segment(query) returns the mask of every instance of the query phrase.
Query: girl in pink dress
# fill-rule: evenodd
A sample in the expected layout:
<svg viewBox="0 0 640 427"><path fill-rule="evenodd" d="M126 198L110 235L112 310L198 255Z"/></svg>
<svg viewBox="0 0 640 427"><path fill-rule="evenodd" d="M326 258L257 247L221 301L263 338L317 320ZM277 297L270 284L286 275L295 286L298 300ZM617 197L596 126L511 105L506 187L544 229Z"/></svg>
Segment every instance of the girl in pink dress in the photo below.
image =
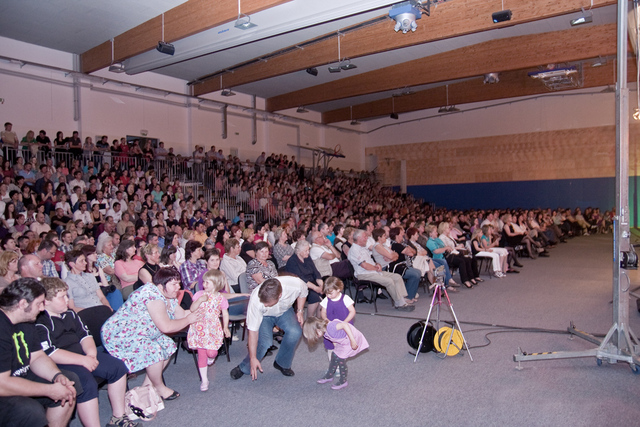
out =
<svg viewBox="0 0 640 427"><path fill-rule="evenodd" d="M202 381L200 389L204 392L208 390L209 383L208 376L208 367L214 363L219 349L223 343L224 337L230 338L230 332L228 327L229 319L228 309L229 305L227 299L222 296L220 290L224 289L227 282L224 274L218 270L209 270L203 277L203 290L196 293L193 297L193 303L190 307L191 311L196 310L202 305L205 311L205 316L202 321L191 324L188 332L187 341L191 349L197 349L198 357L198 366ZM222 325L219 319L222 314Z"/></svg>
<svg viewBox="0 0 640 427"><path fill-rule="evenodd" d="M346 322L339 320L328 321L327 319L322 319L315 317L309 317L305 322L303 328L303 334L311 347L324 337L329 340L334 344L334 348L328 370L324 376L316 382L322 384L332 382L337 369L339 368L339 378L337 383L331 386L332 389L336 390L348 387L346 359L354 356L369 347L368 343L363 334L352 325Z"/></svg>

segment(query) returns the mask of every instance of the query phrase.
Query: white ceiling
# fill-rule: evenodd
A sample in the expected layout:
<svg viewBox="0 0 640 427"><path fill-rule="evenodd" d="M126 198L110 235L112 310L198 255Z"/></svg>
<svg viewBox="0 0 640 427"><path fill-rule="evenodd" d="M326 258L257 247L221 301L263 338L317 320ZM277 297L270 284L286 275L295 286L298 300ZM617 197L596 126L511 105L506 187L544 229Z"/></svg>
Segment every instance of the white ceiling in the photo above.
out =
<svg viewBox="0 0 640 427"><path fill-rule="evenodd" d="M341 2L334 0L296 0L253 15L250 20L259 25L255 29L244 31L233 28L232 22L175 42L177 56L169 57L153 50L124 61L127 68L148 64L158 73L190 81L215 73L238 64L340 29L386 14L389 6L379 7L383 3L395 3L381 0L368 2L374 10L316 24L312 24L319 15L332 13ZM184 2L183 0L0 0L0 36L6 37L67 52L80 54ZM490 40L568 29L570 19L578 17L580 13L526 23L352 59L359 68L329 75L326 66L318 67L319 75L315 77L300 71L232 88L236 91L268 98L366 72ZM222 28L235 35L238 46L227 43L223 49L186 61L164 66L167 61L179 59L180 52L199 48L214 39ZM317 111L325 111L389 97L390 91L322 103L306 107ZM274 19L274 11L292 13L306 13L307 27L291 31L291 19L286 15L282 17L281 31L287 32L270 36L266 29ZM616 6L609 6L593 11L593 26L616 22ZM342 0L343 5L366 7L361 0ZM393 31L394 22L389 19L389 37L403 37ZM424 14L418 25L429 25L429 18ZM429 86L411 88L418 91ZM399 93L402 88L390 92ZM432 7L432 14L437 13Z"/></svg>

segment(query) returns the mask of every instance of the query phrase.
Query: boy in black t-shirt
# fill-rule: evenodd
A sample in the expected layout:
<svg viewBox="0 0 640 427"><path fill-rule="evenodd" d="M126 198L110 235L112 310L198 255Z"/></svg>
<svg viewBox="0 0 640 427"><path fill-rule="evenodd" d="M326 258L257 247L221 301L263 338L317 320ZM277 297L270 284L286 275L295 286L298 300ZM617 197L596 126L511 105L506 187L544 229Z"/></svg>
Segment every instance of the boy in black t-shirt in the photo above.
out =
<svg viewBox="0 0 640 427"><path fill-rule="evenodd" d="M78 414L84 426L99 426L98 386L95 377L107 379L108 383L108 391L113 414L107 426L120 426L133 427L139 425L128 419L125 413L125 405L124 400L128 370L123 362L102 351L98 351L94 341L87 328L78 315L68 308L68 285L58 278L45 278L42 282L46 292L44 304L45 310L38 316L36 323L42 346L46 354L62 368L76 373L80 379L84 392L78 395Z"/></svg>

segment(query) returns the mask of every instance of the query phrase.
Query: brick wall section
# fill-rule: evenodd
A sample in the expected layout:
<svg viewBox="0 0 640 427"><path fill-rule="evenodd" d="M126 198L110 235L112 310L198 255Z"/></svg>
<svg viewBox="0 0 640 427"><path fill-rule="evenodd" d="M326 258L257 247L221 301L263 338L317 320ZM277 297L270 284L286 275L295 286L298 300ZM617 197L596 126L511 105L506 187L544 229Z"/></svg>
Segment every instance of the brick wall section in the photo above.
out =
<svg viewBox="0 0 640 427"><path fill-rule="evenodd" d="M565 179L608 177L615 176L615 126L528 133L477 138L372 147L366 149L366 155L377 155L379 172L383 174L386 184L397 186L401 159L407 159L407 185L422 185ZM640 124L632 124L630 131L630 146L629 153L630 175L640 175Z"/></svg>

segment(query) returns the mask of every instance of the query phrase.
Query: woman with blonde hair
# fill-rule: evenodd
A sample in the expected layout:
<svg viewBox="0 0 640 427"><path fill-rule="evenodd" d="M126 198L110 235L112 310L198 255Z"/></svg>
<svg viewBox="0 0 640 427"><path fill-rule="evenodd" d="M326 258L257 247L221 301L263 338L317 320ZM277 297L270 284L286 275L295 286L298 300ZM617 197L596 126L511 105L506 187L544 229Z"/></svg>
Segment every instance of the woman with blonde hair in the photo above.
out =
<svg viewBox="0 0 640 427"><path fill-rule="evenodd" d="M6 287L15 280L20 278L20 275L16 272L18 272L18 263L19 257L17 253L10 251L4 251L0 256L0 291Z"/></svg>

